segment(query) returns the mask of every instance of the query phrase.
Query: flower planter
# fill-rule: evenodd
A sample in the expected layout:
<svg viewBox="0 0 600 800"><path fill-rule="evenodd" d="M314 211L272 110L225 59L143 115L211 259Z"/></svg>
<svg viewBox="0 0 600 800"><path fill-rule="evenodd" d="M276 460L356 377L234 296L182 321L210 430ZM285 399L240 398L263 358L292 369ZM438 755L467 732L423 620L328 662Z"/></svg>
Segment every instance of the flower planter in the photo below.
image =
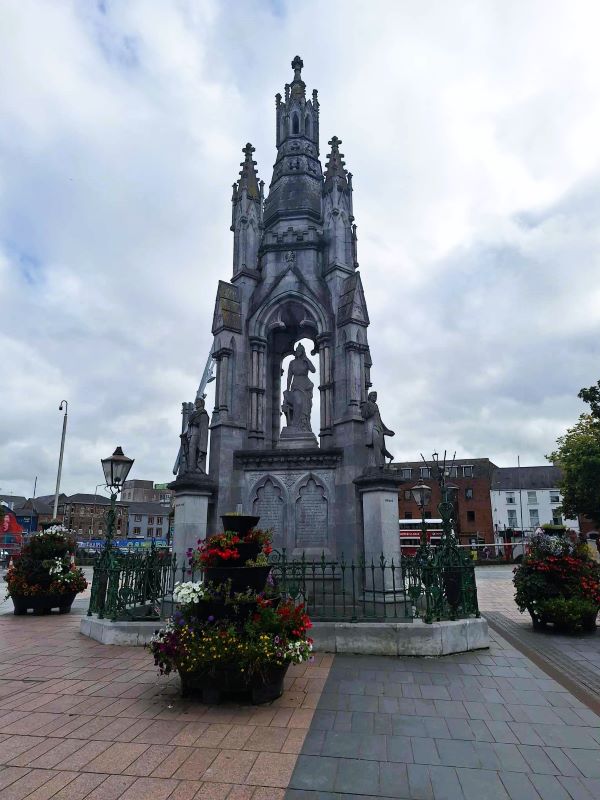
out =
<svg viewBox="0 0 600 800"><path fill-rule="evenodd" d="M22 615L27 614L28 610L32 610L34 615L50 614L53 608L58 608L60 614L69 613L76 594L74 591L69 593L28 596L20 595L12 595L15 615Z"/></svg>
<svg viewBox="0 0 600 800"><path fill-rule="evenodd" d="M565 634L576 634L582 632L595 632L597 625L597 614L586 614L581 616L579 623L575 626L558 623L552 614L541 614L537 612L531 607L526 607L531 617L534 630L544 630L548 624L552 625L555 632Z"/></svg>
<svg viewBox="0 0 600 800"><path fill-rule="evenodd" d="M234 532L243 537L258 524L260 517L247 515L226 515L221 516L224 531L229 532Z"/></svg>
<svg viewBox="0 0 600 800"><path fill-rule="evenodd" d="M260 544L256 542L241 542L236 545L240 558L235 560L235 564L239 566L243 566L247 560L254 560L258 556L262 549Z"/></svg>
<svg viewBox="0 0 600 800"><path fill-rule="evenodd" d="M264 588L271 568L270 566L260 566L258 567L205 567L204 572L205 580L217 586L231 581L231 593L243 592L249 589L260 593Z"/></svg>
<svg viewBox="0 0 600 800"><path fill-rule="evenodd" d="M229 619L235 622L244 622L257 609L257 602L255 600L233 604L226 604L217 600L202 600L191 605L191 615L200 621L217 621L225 619Z"/></svg>
<svg viewBox="0 0 600 800"><path fill-rule="evenodd" d="M219 670L215 673L203 671L193 672L180 671L181 687L181 696L199 695L203 703L212 704L219 704L227 695L249 695L252 703L259 704L273 701L282 695L285 675L290 664L287 663L281 666L267 666L263 672L248 677L242 673L233 665Z"/></svg>

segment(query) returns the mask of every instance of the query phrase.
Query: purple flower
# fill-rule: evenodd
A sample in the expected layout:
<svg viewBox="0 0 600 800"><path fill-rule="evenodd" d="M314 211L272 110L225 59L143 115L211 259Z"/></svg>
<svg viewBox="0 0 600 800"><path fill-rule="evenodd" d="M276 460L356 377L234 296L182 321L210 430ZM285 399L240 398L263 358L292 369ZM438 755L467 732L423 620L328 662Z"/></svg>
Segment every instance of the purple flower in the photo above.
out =
<svg viewBox="0 0 600 800"><path fill-rule="evenodd" d="M279 644L280 640L280 638L279 636L275 636L274 640L275 644Z"/></svg>
<svg viewBox="0 0 600 800"><path fill-rule="evenodd" d="M311 655L310 657L309 655L309 663L314 663L315 657Z"/></svg>
<svg viewBox="0 0 600 800"><path fill-rule="evenodd" d="M208 622L214 622L215 618L213 615L209 615L208 618Z"/></svg>

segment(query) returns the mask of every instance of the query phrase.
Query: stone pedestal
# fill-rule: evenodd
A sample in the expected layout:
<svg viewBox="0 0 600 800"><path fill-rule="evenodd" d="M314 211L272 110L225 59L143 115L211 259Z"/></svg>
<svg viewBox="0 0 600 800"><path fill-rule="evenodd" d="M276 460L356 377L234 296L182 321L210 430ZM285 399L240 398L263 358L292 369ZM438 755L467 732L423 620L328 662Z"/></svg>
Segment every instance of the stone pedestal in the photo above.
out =
<svg viewBox="0 0 600 800"><path fill-rule="evenodd" d="M393 559L395 566L400 567L401 554L398 515L398 488L401 480L396 475L382 468L372 470L354 481L362 498L364 546L365 563L379 564L382 553L389 565ZM391 570L385 570L385 578L379 588L383 591L390 591L394 588ZM396 592L398 588L398 581L396 581Z"/></svg>
<svg viewBox="0 0 600 800"><path fill-rule="evenodd" d="M216 487L214 483L207 475L198 473L191 473L179 477L168 486L175 492L174 505L175 509L173 543L173 552L177 557L177 564L178 568L186 563L186 554L189 548L194 549L197 545L198 540L206 538L207 532L208 506L216 491Z"/></svg>
<svg viewBox="0 0 600 800"><path fill-rule="evenodd" d="M311 431L300 431L292 428L284 427L281 432L280 437L280 447L284 448L301 449L309 449L318 447L318 443L315 434Z"/></svg>

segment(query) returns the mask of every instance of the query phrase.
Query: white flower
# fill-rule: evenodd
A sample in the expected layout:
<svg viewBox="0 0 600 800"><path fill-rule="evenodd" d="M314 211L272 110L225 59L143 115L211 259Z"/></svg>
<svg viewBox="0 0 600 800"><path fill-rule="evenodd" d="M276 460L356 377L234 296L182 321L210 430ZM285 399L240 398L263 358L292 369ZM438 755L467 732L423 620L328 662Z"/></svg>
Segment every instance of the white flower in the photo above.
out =
<svg viewBox="0 0 600 800"><path fill-rule="evenodd" d="M197 602L205 596L206 591L202 582L195 582L190 581L186 582L176 582L173 592L173 598L175 602L185 605Z"/></svg>

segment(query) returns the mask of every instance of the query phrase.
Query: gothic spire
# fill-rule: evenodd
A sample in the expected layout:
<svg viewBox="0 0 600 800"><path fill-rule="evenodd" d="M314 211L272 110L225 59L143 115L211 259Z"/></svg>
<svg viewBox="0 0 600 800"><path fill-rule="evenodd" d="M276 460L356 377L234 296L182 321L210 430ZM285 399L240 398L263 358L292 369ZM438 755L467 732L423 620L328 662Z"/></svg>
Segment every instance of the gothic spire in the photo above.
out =
<svg viewBox="0 0 600 800"><path fill-rule="evenodd" d="M301 76L301 71L304 65L300 56L296 55L291 64L294 71L294 78L291 84L291 98L304 98L306 93L306 85Z"/></svg>
<svg viewBox="0 0 600 800"><path fill-rule="evenodd" d="M256 161L252 160L252 155L256 149L248 142L243 149L245 157L244 161L240 163L241 169L239 178L237 184L237 188L234 184L234 191L241 192L244 188L249 196L252 200L260 201L261 193L259 186L258 177L256 171Z"/></svg>
<svg viewBox="0 0 600 800"><path fill-rule="evenodd" d="M328 143L331 147L331 152L328 154L324 177L325 178L324 187L324 192L330 192L334 185L334 178L337 178L338 187L342 190L348 188L348 174L345 168L344 154L339 152L339 146L342 142L336 135Z"/></svg>

